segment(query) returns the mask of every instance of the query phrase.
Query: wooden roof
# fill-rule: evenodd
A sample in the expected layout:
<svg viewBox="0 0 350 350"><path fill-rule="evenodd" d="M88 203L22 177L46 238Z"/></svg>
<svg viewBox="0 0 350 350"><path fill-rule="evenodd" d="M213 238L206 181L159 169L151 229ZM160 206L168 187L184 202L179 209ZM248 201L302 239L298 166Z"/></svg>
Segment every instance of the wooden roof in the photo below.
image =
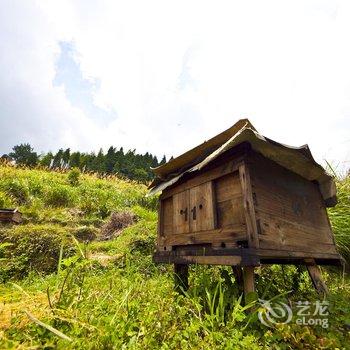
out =
<svg viewBox="0 0 350 350"><path fill-rule="evenodd" d="M331 206L336 204L336 188L332 177L326 173L325 169L315 161L307 145L299 147L295 147L284 145L265 137L257 132L248 119L241 119L230 128L198 146L173 159L161 166L153 169L156 177L150 185L150 195L163 190L177 182L185 173L197 171L201 169L215 159L221 154L234 147L244 142L248 142L255 151L274 161L284 167L294 172L311 181L318 181L322 195L325 200L327 205Z"/></svg>

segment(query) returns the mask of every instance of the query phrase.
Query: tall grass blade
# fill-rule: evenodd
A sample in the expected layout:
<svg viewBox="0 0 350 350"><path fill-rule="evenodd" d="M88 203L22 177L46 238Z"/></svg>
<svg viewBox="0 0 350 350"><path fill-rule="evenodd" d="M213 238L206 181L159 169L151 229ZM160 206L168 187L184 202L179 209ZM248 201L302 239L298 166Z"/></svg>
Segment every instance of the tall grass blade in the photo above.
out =
<svg viewBox="0 0 350 350"><path fill-rule="evenodd" d="M39 320L32 315L32 314L25 310L24 312L25 312L29 319L38 325L43 327L50 331L62 339L69 341L72 341L72 339L53 327Z"/></svg>

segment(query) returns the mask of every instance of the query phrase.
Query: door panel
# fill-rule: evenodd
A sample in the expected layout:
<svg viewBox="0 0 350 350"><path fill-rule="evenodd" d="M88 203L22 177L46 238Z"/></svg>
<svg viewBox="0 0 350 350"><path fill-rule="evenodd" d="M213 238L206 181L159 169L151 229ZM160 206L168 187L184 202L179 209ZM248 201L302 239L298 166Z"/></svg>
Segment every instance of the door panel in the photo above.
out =
<svg viewBox="0 0 350 350"><path fill-rule="evenodd" d="M167 235L171 235L173 232L173 216L174 218L173 211L173 199L174 198L170 197L163 200L162 200L161 204L162 218L162 222L161 233L163 236Z"/></svg>
<svg viewBox="0 0 350 350"><path fill-rule="evenodd" d="M173 195L173 234L182 233L188 233L190 229L189 224L189 192L187 189L186 191Z"/></svg>
<svg viewBox="0 0 350 350"><path fill-rule="evenodd" d="M193 232L204 231L208 230L215 229L216 223L216 219L214 201L214 195L212 182L208 182L201 185L194 187L189 190L190 204L189 206L190 210L190 231Z"/></svg>

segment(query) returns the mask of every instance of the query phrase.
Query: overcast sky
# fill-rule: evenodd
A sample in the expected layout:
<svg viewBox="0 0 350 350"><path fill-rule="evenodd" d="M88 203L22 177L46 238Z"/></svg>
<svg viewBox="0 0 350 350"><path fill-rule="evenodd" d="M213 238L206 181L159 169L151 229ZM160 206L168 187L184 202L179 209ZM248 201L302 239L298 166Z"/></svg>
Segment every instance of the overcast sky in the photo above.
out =
<svg viewBox="0 0 350 350"><path fill-rule="evenodd" d="M321 162L326 159L343 168L350 166L350 2L321 0L307 1L189 1L131 1L54 1L0 0L0 153L9 152L13 145L23 142L30 142L38 152L56 150L61 147L85 151L107 149L110 145L134 148L139 152L149 151L158 155L177 155L234 124L239 118L248 118L262 134L283 143L296 146L308 143L316 159Z"/></svg>

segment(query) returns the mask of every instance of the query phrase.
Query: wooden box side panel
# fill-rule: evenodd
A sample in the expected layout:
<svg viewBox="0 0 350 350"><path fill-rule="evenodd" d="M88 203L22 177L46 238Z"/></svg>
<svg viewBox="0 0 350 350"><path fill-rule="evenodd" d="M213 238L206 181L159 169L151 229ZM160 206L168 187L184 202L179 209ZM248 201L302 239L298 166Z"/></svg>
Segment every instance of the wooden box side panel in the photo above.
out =
<svg viewBox="0 0 350 350"><path fill-rule="evenodd" d="M249 161L251 179L258 230L259 244L260 249L272 249L296 251L326 253L336 253L333 235L322 198L317 184L311 182L267 159L255 153Z"/></svg>
<svg viewBox="0 0 350 350"><path fill-rule="evenodd" d="M245 232L245 220L243 202L242 190L238 171L237 171L218 178L214 182L214 187L217 217L217 228L237 230L239 232Z"/></svg>

